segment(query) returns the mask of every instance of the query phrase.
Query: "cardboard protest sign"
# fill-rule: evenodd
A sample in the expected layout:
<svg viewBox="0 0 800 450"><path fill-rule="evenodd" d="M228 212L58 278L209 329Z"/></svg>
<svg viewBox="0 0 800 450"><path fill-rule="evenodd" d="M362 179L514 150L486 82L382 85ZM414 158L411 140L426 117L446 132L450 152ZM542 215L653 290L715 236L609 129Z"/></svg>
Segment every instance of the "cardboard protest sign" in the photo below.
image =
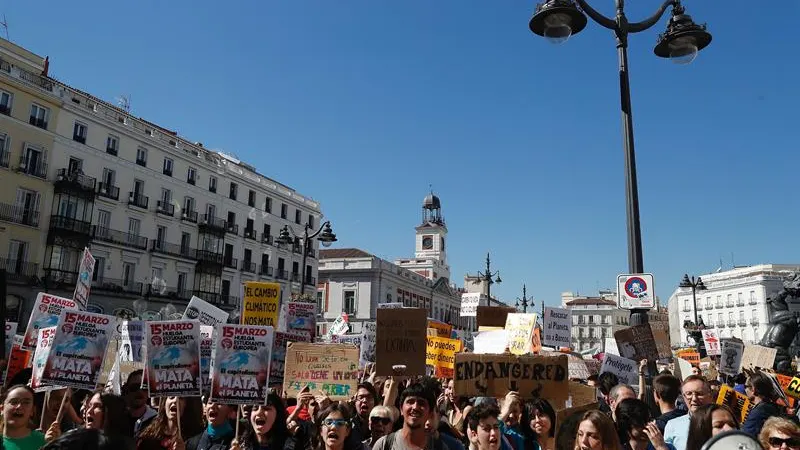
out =
<svg viewBox="0 0 800 450"><path fill-rule="evenodd" d="M23 337L15 334L7 361L7 366L3 368L3 377L0 386L5 386L21 371L29 366L32 356L31 352L21 348Z"/></svg>
<svg viewBox="0 0 800 450"><path fill-rule="evenodd" d="M750 401L747 395L737 392L732 388L725 384L722 384L716 401L717 404L726 405L733 411L735 417L740 423L744 423L746 418L753 406Z"/></svg>
<svg viewBox="0 0 800 450"><path fill-rule="evenodd" d="M736 375L740 372L743 354L744 354L744 343L737 339L732 339L728 338L722 340L720 360L719 372L732 376Z"/></svg>
<svg viewBox="0 0 800 450"><path fill-rule="evenodd" d="M278 322L279 304L281 296L281 288L279 283L257 282L249 281L244 283L243 288L243 297L241 323L245 325L256 325L278 327Z"/></svg>
<svg viewBox="0 0 800 450"><path fill-rule="evenodd" d="M42 381L42 376L52 347L52 343L55 336L57 327L40 328L37 342L38 344L34 353L33 358L32 372L30 381L31 387L35 392L43 392L49 388Z"/></svg>
<svg viewBox="0 0 800 450"><path fill-rule="evenodd" d="M584 360L581 358L576 357L572 355L569 355L569 378L575 380L583 380L587 379L590 375L589 370Z"/></svg>
<svg viewBox="0 0 800 450"><path fill-rule="evenodd" d="M608 372L615 374L619 379L620 383L627 384L631 386L638 385L638 363L630 359L608 353L605 353L600 370L600 374Z"/></svg>
<svg viewBox="0 0 800 450"><path fill-rule="evenodd" d="M40 292L37 296L30 317L24 337L22 348L31 351L35 350L38 337L38 330L45 327L56 326L63 310L79 310L79 304L70 299L56 296Z"/></svg>
<svg viewBox="0 0 800 450"><path fill-rule="evenodd" d="M642 324L618 330L614 334L621 356L637 361L644 359L655 361L659 358L658 348L656 346L652 331L648 324Z"/></svg>
<svg viewBox="0 0 800 450"><path fill-rule="evenodd" d="M477 308L480 302L481 294L479 293L463 293L461 297L460 317L476 317L477 313Z"/></svg>
<svg viewBox="0 0 800 450"><path fill-rule="evenodd" d="M132 320L125 320L118 326L119 334L119 359L121 363L130 362L144 363L144 340L145 336L144 321Z"/></svg>
<svg viewBox="0 0 800 450"><path fill-rule="evenodd" d="M185 310L182 318L186 320L198 320L202 326L203 325L214 327L221 323L227 323L230 314L196 296L192 296Z"/></svg>
<svg viewBox="0 0 800 450"><path fill-rule="evenodd" d="M284 379L285 363L287 353L287 344L290 342L311 343L309 336L301 334L282 332L276 332L275 335L270 368L270 384L283 383Z"/></svg>
<svg viewBox="0 0 800 450"><path fill-rule="evenodd" d="M249 404L253 405L264 404L266 400L274 335L274 328L266 326L222 324L218 326L218 337L214 352L214 358L210 399L223 404Z"/></svg>
<svg viewBox="0 0 800 450"><path fill-rule="evenodd" d="M551 426L558 427L555 435L556 439L555 450L571 450L575 449L575 440L580 422L584 415L589 411L598 409L599 404L595 402L590 404L563 409L556 408L556 423Z"/></svg>
<svg viewBox="0 0 800 450"><path fill-rule="evenodd" d="M376 344L377 322L362 322L362 333L363 337L361 345L359 361L359 365L363 367L366 366L366 363L375 362Z"/></svg>
<svg viewBox="0 0 800 450"><path fill-rule="evenodd" d="M537 320L537 314L508 313L506 321L505 328L507 332L507 343L509 351L513 354L518 355L523 355L528 354L531 350L531 345L533 330Z"/></svg>
<svg viewBox="0 0 800 450"><path fill-rule="evenodd" d="M690 364L694 366L699 366L700 362L700 353L693 349L684 349L676 352L676 355L680 358L686 361Z"/></svg>
<svg viewBox="0 0 800 450"><path fill-rule="evenodd" d="M483 326L494 327L505 327L508 313L515 313L516 309L512 307L488 306L479 306L477 308L477 326L479 327Z"/></svg>
<svg viewBox="0 0 800 450"><path fill-rule="evenodd" d="M200 322L192 320L146 322L147 362L147 386L150 397L173 396L200 396L203 388L202 384L200 355L201 335Z"/></svg>
<svg viewBox="0 0 800 450"><path fill-rule="evenodd" d="M671 342L669 335L669 325L667 321L649 322L658 352L660 358L665 359L672 357Z"/></svg>
<svg viewBox="0 0 800 450"><path fill-rule="evenodd" d="M85 248L82 255L77 277L75 289L72 298L79 306L79 310L86 310L92 282L92 277L94 273L95 263L95 259L91 254L88 248Z"/></svg>
<svg viewBox="0 0 800 450"><path fill-rule="evenodd" d="M572 317L570 311L566 309L549 307L545 307L544 316L544 333L542 341L544 345L556 348L567 347L571 347L571 331Z"/></svg>
<svg viewBox="0 0 800 450"><path fill-rule="evenodd" d="M571 407L585 406L586 405L596 403L598 399L597 396L597 389L593 387L584 385L578 382L570 381L569 386L569 391L571 402Z"/></svg>
<svg viewBox="0 0 800 450"><path fill-rule="evenodd" d="M460 340L439 337L427 336L426 365L450 369L454 369L455 361L455 354L461 351L462 343Z"/></svg>
<svg viewBox="0 0 800 450"><path fill-rule="evenodd" d="M444 338L450 338L453 330L453 325L444 323L440 321L433 319L428 319L428 323L427 326L429 329L432 328L436 330L436 336Z"/></svg>
<svg viewBox="0 0 800 450"><path fill-rule="evenodd" d="M287 345L284 378L284 388L288 396L296 397L299 392L307 386L312 393L324 392L332 400L348 400L355 394L358 381L358 356L359 350L355 347L345 344L321 344L299 343L292 342Z"/></svg>
<svg viewBox="0 0 800 450"><path fill-rule="evenodd" d="M394 369L405 365L404 376L422 375L426 374L425 359L427 344L427 310L423 308L403 308L401 309L377 309L376 352L376 375L389 376L395 375Z"/></svg>
<svg viewBox="0 0 800 450"><path fill-rule="evenodd" d="M755 368L768 369L772 369L774 364L775 357L778 349L765 347L753 344L749 344L745 346L741 362L741 368L751 370Z"/></svg>
<svg viewBox="0 0 800 450"><path fill-rule="evenodd" d="M79 311L64 310L59 318L59 322L45 368L42 374L42 383L79 389L93 390L97 388L102 367L108 345L114 341L117 325L116 317Z"/></svg>
<svg viewBox="0 0 800 450"><path fill-rule="evenodd" d="M720 341L718 336L716 330L709 329L701 330L703 339L705 346L707 355L712 356L716 356L721 354Z"/></svg>
<svg viewBox="0 0 800 450"><path fill-rule="evenodd" d="M555 405L563 405L569 396L568 363L566 355L552 357L542 356L518 356L506 354L483 355L456 353L454 389L458 396L504 397L508 391L517 391L523 399L543 397Z"/></svg>

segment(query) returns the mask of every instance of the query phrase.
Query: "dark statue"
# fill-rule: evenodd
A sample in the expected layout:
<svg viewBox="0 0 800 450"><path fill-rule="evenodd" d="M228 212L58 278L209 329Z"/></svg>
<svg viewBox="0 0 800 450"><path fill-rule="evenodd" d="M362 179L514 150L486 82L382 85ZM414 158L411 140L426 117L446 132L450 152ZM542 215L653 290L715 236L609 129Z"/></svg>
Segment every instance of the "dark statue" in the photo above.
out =
<svg viewBox="0 0 800 450"><path fill-rule="evenodd" d="M791 367L793 356L791 349L792 345L800 330L800 316L795 312L790 311L787 300L792 299L800 300L800 276L796 273L790 273L783 282L784 289L774 297L766 299L769 315L768 319L769 323L767 330L761 340L760 345L777 349L774 366L775 370L781 373L791 373Z"/></svg>

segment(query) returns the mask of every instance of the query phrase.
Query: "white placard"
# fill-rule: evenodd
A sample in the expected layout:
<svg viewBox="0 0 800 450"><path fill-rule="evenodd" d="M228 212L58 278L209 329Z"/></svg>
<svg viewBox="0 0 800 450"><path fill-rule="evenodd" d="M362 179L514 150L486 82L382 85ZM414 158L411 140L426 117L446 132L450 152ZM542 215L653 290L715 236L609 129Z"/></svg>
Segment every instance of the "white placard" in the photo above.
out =
<svg viewBox="0 0 800 450"><path fill-rule="evenodd" d="M144 327L145 322L136 320L125 320L119 326L119 349L118 353L120 362L137 362L141 363L145 362L144 357L143 345L145 332Z"/></svg>
<svg viewBox="0 0 800 450"><path fill-rule="evenodd" d="M571 347L571 326L572 322L571 317L570 310L561 308L545 307L544 316L544 327L542 339L544 346L551 346L555 348L564 347Z"/></svg>
<svg viewBox="0 0 800 450"><path fill-rule="evenodd" d="M500 354L504 353L507 347L507 343L508 335L507 330L503 329L498 330L484 331L474 334L474 340L473 345L475 354Z"/></svg>
<svg viewBox="0 0 800 450"><path fill-rule="evenodd" d="M221 323L227 323L230 314L196 296L192 296L185 310L182 318L189 320L198 320L202 326L203 325L214 327Z"/></svg>
<svg viewBox="0 0 800 450"><path fill-rule="evenodd" d="M638 386L638 363L633 360L608 353L605 353L599 374L607 372L615 374L619 378L619 382L633 386Z"/></svg>
<svg viewBox="0 0 800 450"><path fill-rule="evenodd" d="M341 314L333 323L329 329L327 334L328 340L335 335L344 335L349 329L348 316L345 314Z"/></svg>
<svg viewBox="0 0 800 450"><path fill-rule="evenodd" d="M362 322L362 333L363 337L360 350L360 363L361 367L365 367L366 363L371 362L375 362L376 344L377 323L373 321L374 322Z"/></svg>
<svg viewBox="0 0 800 450"><path fill-rule="evenodd" d="M744 343L740 341L731 339L723 339L721 347L720 363L718 371L721 373L733 376L737 375L740 371L741 367L742 357L744 353Z"/></svg>
<svg viewBox="0 0 800 450"><path fill-rule="evenodd" d="M716 356L721 354L720 340L717 335L716 330L702 330L702 334L705 345L707 356Z"/></svg>
<svg viewBox="0 0 800 450"><path fill-rule="evenodd" d="M91 254L88 248L85 248L81 258L81 263L79 269L75 288L72 299L79 305L81 310L86 310L88 305L88 299L90 292L95 265L95 259Z"/></svg>
<svg viewBox="0 0 800 450"><path fill-rule="evenodd" d="M652 309L655 305L655 299L654 278L652 274L624 274L618 276L617 282L618 288L618 307L624 309Z"/></svg>
<svg viewBox="0 0 800 450"><path fill-rule="evenodd" d="M604 352L607 353L618 356L621 356L617 344L616 339L612 337L613 338L605 338L604 345Z"/></svg>
<svg viewBox="0 0 800 450"><path fill-rule="evenodd" d="M461 298L461 302L460 317L477 317L477 308L480 302L481 294L479 293L464 293Z"/></svg>

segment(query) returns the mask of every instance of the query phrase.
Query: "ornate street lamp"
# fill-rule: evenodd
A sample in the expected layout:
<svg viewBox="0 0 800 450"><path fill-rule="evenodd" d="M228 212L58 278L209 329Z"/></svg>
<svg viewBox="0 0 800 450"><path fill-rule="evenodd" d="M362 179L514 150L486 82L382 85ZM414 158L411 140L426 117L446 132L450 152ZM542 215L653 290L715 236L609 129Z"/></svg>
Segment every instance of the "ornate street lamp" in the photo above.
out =
<svg viewBox="0 0 800 450"><path fill-rule="evenodd" d="M325 221L316 231L309 233L310 227L306 224L304 227L303 236L299 237L286 225L279 233L275 243L282 245L287 245L293 243L295 238L299 238L302 243L303 248L302 257L302 264L301 269L303 273L301 281L300 295L303 296L305 289L306 282L308 282L305 272L307 257L312 248L312 243L315 238L325 247L329 247L332 243L337 241L337 237L333 232L329 221Z"/></svg>
<svg viewBox="0 0 800 450"><path fill-rule="evenodd" d="M692 291L692 296L694 317L694 321L684 321L684 328L687 332L687 335L695 341L698 351L702 358L706 356L705 348L703 344L702 331L706 327L701 318L698 318L697 309L697 302L696 295L697 291L703 291L707 289L701 278L692 276L691 279L686 273L679 285L680 288L690 288Z"/></svg>
<svg viewBox="0 0 800 450"><path fill-rule="evenodd" d="M523 295L521 299L517 297L516 306L518 310L521 305L522 307L523 313L527 313L527 307L530 305L532 308L534 305L533 298L527 298L526 287L523 283Z"/></svg>
<svg viewBox="0 0 800 450"><path fill-rule="evenodd" d="M490 293L491 285L495 283L501 283L502 281L499 274L499 271L493 273L491 270L490 261L490 255L491 254L487 253L486 264L486 268L484 272L478 272L478 277L483 280L486 285L487 297L487 306L489 306L491 302L491 297Z"/></svg>

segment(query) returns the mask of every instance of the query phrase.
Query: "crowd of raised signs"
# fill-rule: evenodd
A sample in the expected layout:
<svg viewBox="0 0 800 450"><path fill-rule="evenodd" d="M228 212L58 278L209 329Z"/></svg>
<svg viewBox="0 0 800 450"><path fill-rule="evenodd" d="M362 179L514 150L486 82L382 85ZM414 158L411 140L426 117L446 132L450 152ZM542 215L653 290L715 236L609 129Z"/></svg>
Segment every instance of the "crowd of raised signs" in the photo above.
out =
<svg viewBox="0 0 800 450"><path fill-rule="evenodd" d="M738 341L740 355L725 351L725 343L701 360L693 348L675 352L660 342L661 330L646 323L615 336L617 348L589 360L569 351L568 315L552 307L543 316L476 308L479 331L467 339L449 324L429 319L425 309L391 305L378 309L376 321L362 325L360 334L352 334L345 315L317 337L316 303L282 302L272 283L264 286L245 286L245 301L236 318L195 296L184 311L167 320L125 319L89 312L81 301L40 293L23 334L17 335L18 323L7 323L2 398L3 447L7 450L131 450L465 450L703 450L723 436L748 436L750 448L800 450L796 397L800 399L800 379L753 367L753 361L768 367L760 348L753 357Z"/></svg>

